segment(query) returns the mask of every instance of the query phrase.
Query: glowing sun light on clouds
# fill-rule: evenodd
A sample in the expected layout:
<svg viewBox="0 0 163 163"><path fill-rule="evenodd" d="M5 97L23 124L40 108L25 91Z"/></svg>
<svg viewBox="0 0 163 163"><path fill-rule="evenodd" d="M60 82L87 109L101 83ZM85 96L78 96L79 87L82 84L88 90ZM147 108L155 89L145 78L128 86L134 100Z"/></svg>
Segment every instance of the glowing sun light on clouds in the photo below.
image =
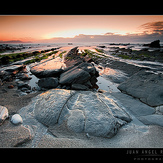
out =
<svg viewBox="0 0 163 163"><path fill-rule="evenodd" d="M107 32L109 30L107 29L71 29L73 30L60 31L52 33L50 33L44 36L44 38L49 39L56 37L72 38L76 36L81 34L88 35L101 35Z"/></svg>

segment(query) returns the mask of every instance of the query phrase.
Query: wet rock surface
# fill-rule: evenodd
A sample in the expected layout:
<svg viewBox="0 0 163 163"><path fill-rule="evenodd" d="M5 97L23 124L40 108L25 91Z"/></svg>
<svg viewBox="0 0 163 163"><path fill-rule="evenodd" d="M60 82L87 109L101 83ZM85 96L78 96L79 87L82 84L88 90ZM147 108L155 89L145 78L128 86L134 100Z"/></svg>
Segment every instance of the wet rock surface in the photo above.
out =
<svg viewBox="0 0 163 163"><path fill-rule="evenodd" d="M31 73L35 75L35 76L39 78L52 77L59 76L63 70L62 68L64 67L64 62L63 64L60 60L56 59L54 60L50 60L44 63L39 63L38 65L34 66L30 69Z"/></svg>
<svg viewBox="0 0 163 163"><path fill-rule="evenodd" d="M74 89L72 88L79 89L79 91L81 87L81 90L86 89L92 88L95 83L97 82L96 78L98 77L98 73L93 65L89 63L84 63L86 62L82 63L77 66L75 66L67 71L61 74L60 78L59 83L63 85L70 85L72 89Z"/></svg>
<svg viewBox="0 0 163 163"><path fill-rule="evenodd" d="M31 73L40 78L44 78L45 79L41 79L38 83L40 87L49 88L53 88L57 87L57 82L55 86L50 86L48 80L53 79L48 77L57 77L58 79L58 85L59 83L62 87L64 86L69 87L72 89L83 90L87 90L93 88L93 87L97 81L93 78L97 78L99 75L94 66L90 63L85 62L78 54L78 47L75 47L70 50L62 59L58 57L54 59L43 62L33 66L30 68ZM46 80L48 81L46 82L42 82ZM67 59L65 58L70 58L71 59Z"/></svg>

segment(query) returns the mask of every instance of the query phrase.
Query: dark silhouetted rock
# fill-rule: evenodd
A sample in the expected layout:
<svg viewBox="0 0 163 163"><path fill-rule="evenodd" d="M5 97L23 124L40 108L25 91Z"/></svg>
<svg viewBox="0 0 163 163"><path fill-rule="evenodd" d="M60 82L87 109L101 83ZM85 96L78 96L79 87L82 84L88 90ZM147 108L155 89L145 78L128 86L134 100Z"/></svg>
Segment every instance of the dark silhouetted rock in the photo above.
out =
<svg viewBox="0 0 163 163"><path fill-rule="evenodd" d="M152 47L156 48L160 48L160 40L154 40L156 41L151 42L149 46Z"/></svg>
<svg viewBox="0 0 163 163"><path fill-rule="evenodd" d="M38 81L38 83L39 87L48 88L56 88L58 85L58 79L53 77L49 77L47 78L43 78Z"/></svg>
<svg viewBox="0 0 163 163"><path fill-rule="evenodd" d="M31 77L30 77L26 74L22 73L19 78L19 79L24 80L31 80L33 78Z"/></svg>
<svg viewBox="0 0 163 163"><path fill-rule="evenodd" d="M79 56L78 53L78 47L74 47L76 48L72 48L66 55L67 55L66 58L68 57L71 59L66 59L64 63L59 57L58 59L58 57L52 60L45 61L44 63L40 63L30 69L31 72L36 76L40 78L54 77L58 77L59 83L59 84L68 86L73 88L75 89L78 88L71 85L73 84L80 84L84 85L81 89L87 90L88 86L90 88L95 84L97 80L93 79L94 80L91 79L92 76L96 78L97 77L99 76L99 73L97 72L95 67L90 63L84 62L84 59ZM54 88L57 86L53 86L51 87L49 82L45 81L47 79L42 79L44 80L40 80L38 84L40 87L49 88ZM45 85L49 84L48 85L48 86Z"/></svg>
<svg viewBox="0 0 163 163"><path fill-rule="evenodd" d="M107 46L100 46L102 45L99 46L97 47L104 48Z"/></svg>
<svg viewBox="0 0 163 163"><path fill-rule="evenodd" d="M14 88L14 85L9 85L8 88L10 89Z"/></svg>
<svg viewBox="0 0 163 163"><path fill-rule="evenodd" d="M30 88L32 87L27 84L21 81L17 82L17 86L19 90L20 89L24 87L28 89L32 89Z"/></svg>
<svg viewBox="0 0 163 163"><path fill-rule="evenodd" d="M147 46L155 48L160 48L160 40L156 40L154 41L149 44L143 44L143 46Z"/></svg>
<svg viewBox="0 0 163 163"><path fill-rule="evenodd" d="M68 55L66 56L77 55L78 51L78 47L75 47L71 49L67 54Z"/></svg>
<svg viewBox="0 0 163 163"><path fill-rule="evenodd" d="M78 59L80 58L70 61L75 64L73 65L72 65L64 70L64 73L61 74L60 77L59 83L63 85L64 83L65 85L80 84L84 86L79 87L75 85L72 86L72 89L76 89L87 90L89 86L90 89L97 81L96 77L100 76L99 75L98 71L96 71L96 69L91 63L83 62L82 59Z"/></svg>
<svg viewBox="0 0 163 163"><path fill-rule="evenodd" d="M71 88L75 90L88 90L88 87L84 85L80 84L72 84Z"/></svg>

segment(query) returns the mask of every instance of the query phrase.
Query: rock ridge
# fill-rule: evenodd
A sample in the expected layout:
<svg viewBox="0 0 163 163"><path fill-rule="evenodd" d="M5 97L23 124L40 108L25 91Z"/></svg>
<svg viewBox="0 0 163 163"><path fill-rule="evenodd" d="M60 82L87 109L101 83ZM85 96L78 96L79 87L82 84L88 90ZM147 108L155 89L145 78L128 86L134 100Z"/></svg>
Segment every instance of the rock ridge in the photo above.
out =
<svg viewBox="0 0 163 163"><path fill-rule="evenodd" d="M54 59L50 60L46 62L40 63L38 65L34 66L30 69L31 73L32 73L39 78L41 78L38 83L40 87L47 88L55 88L59 86L60 87L66 87L70 89L79 90L88 90L94 88L95 85L97 81L97 79L96 79L99 75L98 71L96 69L93 64L87 62L82 58L78 54L78 47L75 47L70 50L64 57L60 58L58 57ZM51 77L56 78L52 80L58 80L59 81L54 83L56 84L49 85L51 80Z"/></svg>

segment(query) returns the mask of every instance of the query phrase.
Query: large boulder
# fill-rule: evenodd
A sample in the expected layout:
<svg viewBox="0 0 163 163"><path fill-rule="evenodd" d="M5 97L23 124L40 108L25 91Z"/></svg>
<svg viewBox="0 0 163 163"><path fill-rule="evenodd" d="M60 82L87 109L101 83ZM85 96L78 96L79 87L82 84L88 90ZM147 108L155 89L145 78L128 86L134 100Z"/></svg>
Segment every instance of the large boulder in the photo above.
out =
<svg viewBox="0 0 163 163"><path fill-rule="evenodd" d="M41 123L48 127L55 127L64 125L69 132L78 133L87 133L91 135L111 138L113 136L118 132L118 128L123 125L131 121L130 117L122 106L113 101L115 100L109 94L105 95L96 92L88 91L78 91L59 89L52 89L48 91L41 94L37 96L29 106L27 106L25 110L28 112L28 115L32 115ZM25 121L29 121L27 118Z"/></svg>
<svg viewBox="0 0 163 163"><path fill-rule="evenodd" d="M149 105L154 107L155 106L163 105L163 74L150 71L146 71L142 70L132 76L127 80L119 85L118 88L119 89L124 92L134 97L138 98L143 102Z"/></svg>
<svg viewBox="0 0 163 163"><path fill-rule="evenodd" d="M60 75L60 78L59 83L63 85L71 85L72 89L87 90L89 88L90 88L97 82L96 77L98 77L99 74L98 73L96 70L96 69L91 63L83 62L79 64L70 68L66 69L65 72ZM94 79L96 80L91 80ZM79 84L81 85L78 85Z"/></svg>
<svg viewBox="0 0 163 163"><path fill-rule="evenodd" d="M60 78L59 83L62 85L70 85L72 89L81 90L88 90L89 88L93 88L93 87L97 81L97 79L96 79L99 75L98 71L96 69L92 64L87 62L82 58L78 54L78 47L75 47L69 51L66 58L70 58L65 60L65 63L67 67L65 68L63 73L60 76Z"/></svg>

